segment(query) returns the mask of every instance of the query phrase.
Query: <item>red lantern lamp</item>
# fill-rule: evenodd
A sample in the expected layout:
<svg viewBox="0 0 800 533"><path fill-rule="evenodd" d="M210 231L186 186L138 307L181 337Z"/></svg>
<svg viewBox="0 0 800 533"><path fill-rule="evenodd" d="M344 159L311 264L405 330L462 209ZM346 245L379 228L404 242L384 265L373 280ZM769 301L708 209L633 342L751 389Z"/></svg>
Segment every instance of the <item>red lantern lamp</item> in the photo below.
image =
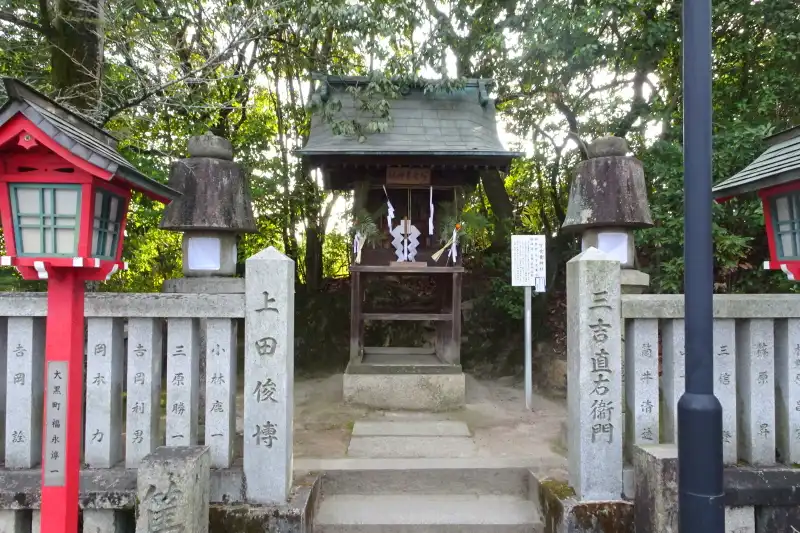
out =
<svg viewBox="0 0 800 533"><path fill-rule="evenodd" d="M714 186L712 190L717 202L723 202L741 195L756 192L762 202L770 254L770 258L764 262L764 269L781 270L792 280L800 280L800 125L765 138L768 149L753 162L738 173Z"/></svg>
<svg viewBox="0 0 800 533"><path fill-rule="evenodd" d="M84 328L84 303L85 281L106 279L124 266L122 255L126 217L132 191L138 191L151 198L167 203L179 196L177 192L141 174L117 152L115 138L19 81L3 78L9 100L0 110L0 210L6 249L0 265L16 267L25 279L47 279L48 285L45 354L45 397L43 415L41 530L50 533L77 533L83 386Z"/></svg>

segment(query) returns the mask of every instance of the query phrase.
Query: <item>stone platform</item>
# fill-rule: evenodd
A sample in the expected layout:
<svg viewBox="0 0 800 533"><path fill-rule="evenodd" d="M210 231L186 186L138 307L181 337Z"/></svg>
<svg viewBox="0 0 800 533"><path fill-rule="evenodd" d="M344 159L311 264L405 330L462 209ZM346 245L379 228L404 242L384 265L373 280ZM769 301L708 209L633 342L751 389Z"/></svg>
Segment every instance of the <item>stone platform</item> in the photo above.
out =
<svg viewBox="0 0 800 533"><path fill-rule="evenodd" d="M360 362L350 362L343 376L343 394L346 403L380 409L399 410L443 411L462 408L465 404L466 386L466 379L460 365L443 364L434 354L372 354L367 356Z"/></svg>

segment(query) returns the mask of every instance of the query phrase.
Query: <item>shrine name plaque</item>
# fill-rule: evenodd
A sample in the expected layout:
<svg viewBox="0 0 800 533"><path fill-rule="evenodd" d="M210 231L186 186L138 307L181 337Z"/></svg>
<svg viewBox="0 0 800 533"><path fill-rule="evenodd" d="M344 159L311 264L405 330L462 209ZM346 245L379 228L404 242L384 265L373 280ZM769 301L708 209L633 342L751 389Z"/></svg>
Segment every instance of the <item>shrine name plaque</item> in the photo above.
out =
<svg viewBox="0 0 800 533"><path fill-rule="evenodd" d="M67 395L68 361L49 361L47 365L47 386L44 412L46 417L43 462L43 486L58 487L65 486L67 410Z"/></svg>
<svg viewBox="0 0 800 533"><path fill-rule="evenodd" d="M386 185L430 185L431 179L431 170L427 168L393 167L388 167L386 173Z"/></svg>

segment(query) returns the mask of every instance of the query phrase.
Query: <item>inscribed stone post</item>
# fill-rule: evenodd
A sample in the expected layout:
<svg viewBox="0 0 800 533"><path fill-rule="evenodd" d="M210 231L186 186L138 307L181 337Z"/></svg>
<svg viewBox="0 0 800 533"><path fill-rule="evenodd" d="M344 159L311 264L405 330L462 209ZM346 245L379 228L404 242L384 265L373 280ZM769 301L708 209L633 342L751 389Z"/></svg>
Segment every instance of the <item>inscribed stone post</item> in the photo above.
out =
<svg viewBox="0 0 800 533"><path fill-rule="evenodd" d="M245 382L244 421L244 472L247 482L247 500L254 503L285 502L292 482L293 392L294 359L293 355L294 289L294 262L271 247L246 260Z"/></svg>
<svg viewBox="0 0 800 533"><path fill-rule="evenodd" d="M5 425L2 421L6 420L6 395L7 363L8 351L2 352L2 348L8 349L7 340L7 321L5 317L0 317L0 348L0 376L0 457L5 457Z"/></svg>
<svg viewBox="0 0 800 533"><path fill-rule="evenodd" d="M659 389L658 356L658 319L629 319L626 324L625 345L625 362L626 376L625 389L627 437L626 442L626 452L631 459L633 444L649 445L659 443Z"/></svg>
<svg viewBox="0 0 800 533"><path fill-rule="evenodd" d="M736 381L736 323L734 319L714 319L713 330L714 359L713 363L714 379L714 394L718 399L722 408L723 450L723 460L725 464L736 464L738 460L738 433Z"/></svg>
<svg viewBox="0 0 800 533"><path fill-rule="evenodd" d="M231 465L233 450L233 438L235 434L235 417L237 377L237 325L234 319L208 319L206 325L206 385L205 444L210 448L212 468L226 468Z"/></svg>
<svg viewBox="0 0 800 533"><path fill-rule="evenodd" d="M210 458L207 447L201 446L160 447L142 460L137 472L137 504L136 533L208 533L209 524L210 472Z"/></svg>
<svg viewBox="0 0 800 533"><path fill-rule="evenodd" d="M43 319L22 317L9 317L8 322L7 340L6 399L5 468L31 468L39 464L41 459L41 443L44 388L43 380L44 372L45 325Z"/></svg>
<svg viewBox="0 0 800 533"><path fill-rule="evenodd" d="M92 468L109 468L115 466L122 458L122 403L124 348L124 325L122 319L110 318L89 318L88 322L87 339L85 441L85 462Z"/></svg>
<svg viewBox="0 0 800 533"><path fill-rule="evenodd" d="M135 468L142 458L154 450L159 442L160 403L162 356L162 338L161 321L149 318L130 318L128 325L128 355L126 421L126 468Z"/></svg>
<svg viewBox="0 0 800 533"><path fill-rule="evenodd" d="M781 462L787 464L795 464L800 463L800 319L786 319L777 321L775 326L776 390L776 443Z"/></svg>
<svg viewBox="0 0 800 533"><path fill-rule="evenodd" d="M743 401L739 408L739 439L741 446L741 458L752 465L769 465L775 463L775 401L774 326L772 319L749 319L741 321L736 330L737 374L738 397Z"/></svg>
<svg viewBox="0 0 800 533"><path fill-rule="evenodd" d="M665 441L677 444L678 440L677 407L679 401L685 390L685 323L683 319L669 319L664 321L662 329L662 377L664 396L664 425Z"/></svg>
<svg viewBox="0 0 800 533"><path fill-rule="evenodd" d="M166 446L189 446L197 443L199 388L199 332L197 322L191 318L172 318L168 320L167 338L167 383Z"/></svg>
<svg viewBox="0 0 800 533"><path fill-rule="evenodd" d="M591 247L567 263L568 396L569 436L568 451L570 482L580 500L613 500L622 497L622 467L621 388L620 264L595 248Z"/></svg>

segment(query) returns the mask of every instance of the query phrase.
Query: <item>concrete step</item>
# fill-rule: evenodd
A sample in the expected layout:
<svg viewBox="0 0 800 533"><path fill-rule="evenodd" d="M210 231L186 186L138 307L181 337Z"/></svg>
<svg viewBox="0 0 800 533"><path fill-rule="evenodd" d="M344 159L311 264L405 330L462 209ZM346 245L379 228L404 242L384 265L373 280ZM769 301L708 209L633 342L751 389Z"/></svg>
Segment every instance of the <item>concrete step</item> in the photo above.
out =
<svg viewBox="0 0 800 533"><path fill-rule="evenodd" d="M321 491L324 496L355 494L382 495L395 494L459 495L504 495L527 498L529 474L527 468L405 468L395 469L388 466L382 469L348 470L329 470L325 472L322 479Z"/></svg>
<svg viewBox="0 0 800 533"><path fill-rule="evenodd" d="M408 436L377 437L373 436L352 436L347 453L348 457L373 458L460 458L476 456L477 447L474 441L469 437L444 436L440 437Z"/></svg>
<svg viewBox="0 0 800 533"><path fill-rule="evenodd" d="M543 533L544 529L534 503L520 497L508 495L434 495L428 494L362 495L347 494L324 497L316 514L314 532L319 533L530 533Z"/></svg>

